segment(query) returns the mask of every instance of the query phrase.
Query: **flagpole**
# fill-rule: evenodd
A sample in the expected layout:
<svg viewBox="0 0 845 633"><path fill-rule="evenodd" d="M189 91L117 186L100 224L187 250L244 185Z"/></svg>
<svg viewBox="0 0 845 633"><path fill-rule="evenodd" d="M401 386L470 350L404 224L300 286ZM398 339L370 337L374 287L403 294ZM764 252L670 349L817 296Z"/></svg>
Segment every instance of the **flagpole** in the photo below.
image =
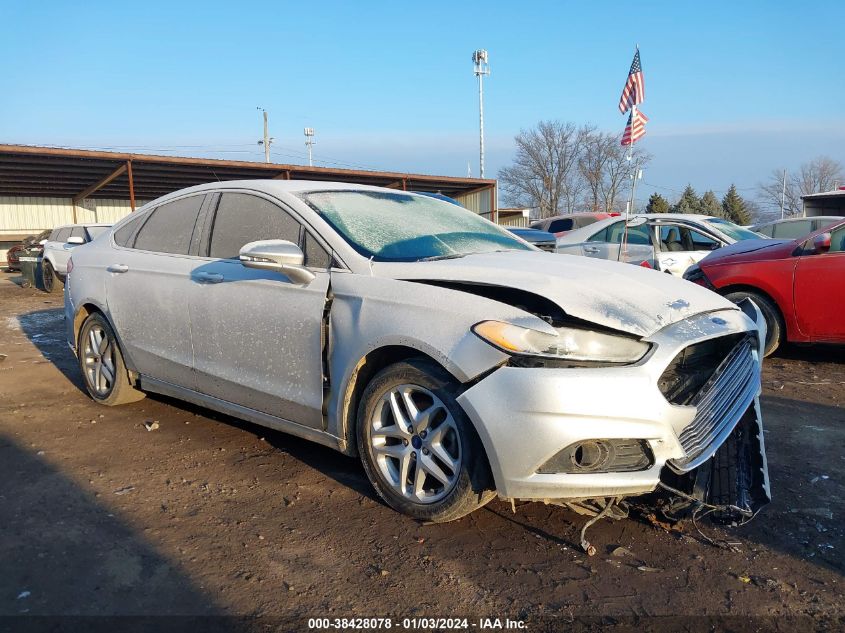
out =
<svg viewBox="0 0 845 633"><path fill-rule="evenodd" d="M636 102L631 107L631 123L630 142L628 148L628 154L626 158L631 168L630 174L632 191L630 200L626 208L625 221L621 243L617 261L621 261L623 251L627 256L627 247L628 225L630 218L630 214L633 209L634 200L633 195L636 175L633 162L634 130L637 119L637 113ZM638 43L635 46L635 57L638 52Z"/></svg>

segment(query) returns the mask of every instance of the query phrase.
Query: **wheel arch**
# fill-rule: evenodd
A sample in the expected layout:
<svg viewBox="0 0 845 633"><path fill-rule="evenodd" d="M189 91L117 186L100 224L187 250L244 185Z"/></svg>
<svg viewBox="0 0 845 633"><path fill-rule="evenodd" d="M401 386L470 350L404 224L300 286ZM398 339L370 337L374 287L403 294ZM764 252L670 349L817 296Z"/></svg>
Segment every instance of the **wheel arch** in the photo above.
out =
<svg viewBox="0 0 845 633"><path fill-rule="evenodd" d="M86 301L79 307L74 315L73 324L73 348L79 353L78 344L79 346L78 335L82 325L88 317L95 313L102 315L112 329L120 347L121 353L123 357L123 361L129 373L130 383L134 385L137 376L137 372L132 361L128 356L121 337L107 311L101 306L91 301Z"/></svg>

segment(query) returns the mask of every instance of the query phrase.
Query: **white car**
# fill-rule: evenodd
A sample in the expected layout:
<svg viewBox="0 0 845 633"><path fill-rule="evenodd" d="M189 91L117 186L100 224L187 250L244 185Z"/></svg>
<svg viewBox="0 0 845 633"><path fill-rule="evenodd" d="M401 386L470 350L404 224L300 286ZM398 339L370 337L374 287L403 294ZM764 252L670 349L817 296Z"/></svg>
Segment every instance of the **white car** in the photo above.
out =
<svg viewBox="0 0 845 633"><path fill-rule="evenodd" d="M570 232L558 238L555 252L621 261L637 264L645 262L656 269L682 277L688 267L703 259L707 254L723 246L747 239L760 239L764 236L739 226L725 219L711 216L691 214L639 214L629 218L625 249L620 253L625 226L625 217L610 218Z"/></svg>
<svg viewBox="0 0 845 633"><path fill-rule="evenodd" d="M43 247L42 266L42 276L43 288L48 292L57 292L63 289L64 280L67 274L67 263L71 255L73 248L91 241L109 228L111 224L73 224L54 228L48 238L42 242Z"/></svg>

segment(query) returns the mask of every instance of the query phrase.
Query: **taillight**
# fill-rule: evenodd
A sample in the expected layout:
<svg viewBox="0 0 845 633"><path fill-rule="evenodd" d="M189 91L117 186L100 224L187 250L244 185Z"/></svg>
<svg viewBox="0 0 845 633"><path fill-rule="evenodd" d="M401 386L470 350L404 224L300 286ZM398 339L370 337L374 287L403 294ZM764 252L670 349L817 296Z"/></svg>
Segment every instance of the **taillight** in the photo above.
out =
<svg viewBox="0 0 845 633"><path fill-rule="evenodd" d="M73 264L72 257L68 259L67 266L67 273L68 275L72 272L73 268Z"/></svg>

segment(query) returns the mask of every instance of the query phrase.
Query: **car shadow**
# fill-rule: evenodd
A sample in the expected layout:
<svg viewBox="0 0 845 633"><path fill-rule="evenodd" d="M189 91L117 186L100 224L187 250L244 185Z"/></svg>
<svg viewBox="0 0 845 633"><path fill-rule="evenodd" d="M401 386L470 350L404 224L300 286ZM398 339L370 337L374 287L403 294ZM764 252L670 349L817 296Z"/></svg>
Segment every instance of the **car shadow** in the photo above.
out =
<svg viewBox="0 0 845 633"><path fill-rule="evenodd" d="M0 505L2 512L0 551L3 572L0 576L0 616L45 615L62 616L171 615L221 615L225 612L174 561L167 558L117 516L116 511L74 482L51 464L52 456L20 445L13 437L0 434ZM15 628L14 618L4 618L6 622Z"/></svg>
<svg viewBox="0 0 845 633"><path fill-rule="evenodd" d="M830 363L845 364L845 345L831 344L803 344L791 343L783 346L774 353L773 357L791 360L796 360L810 362L825 362Z"/></svg>
<svg viewBox="0 0 845 633"><path fill-rule="evenodd" d="M68 346L66 340L63 308L51 308L18 315L14 317L21 330L34 345L44 358L49 361L79 390L87 395L82 376L79 371L76 358Z"/></svg>

